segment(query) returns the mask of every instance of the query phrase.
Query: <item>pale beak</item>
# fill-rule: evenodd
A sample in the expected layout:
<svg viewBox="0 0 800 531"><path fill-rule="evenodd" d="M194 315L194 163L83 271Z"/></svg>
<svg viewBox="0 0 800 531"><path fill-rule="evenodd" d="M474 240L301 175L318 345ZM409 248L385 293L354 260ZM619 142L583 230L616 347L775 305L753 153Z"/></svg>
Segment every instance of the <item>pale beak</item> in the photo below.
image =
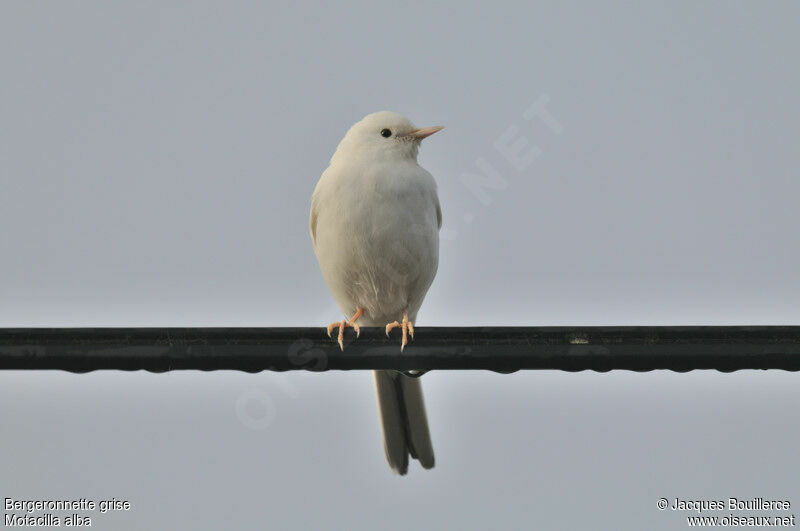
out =
<svg viewBox="0 0 800 531"><path fill-rule="evenodd" d="M417 129L408 133L404 136L418 140L421 140L445 128L442 126L432 126L434 127L429 127Z"/></svg>

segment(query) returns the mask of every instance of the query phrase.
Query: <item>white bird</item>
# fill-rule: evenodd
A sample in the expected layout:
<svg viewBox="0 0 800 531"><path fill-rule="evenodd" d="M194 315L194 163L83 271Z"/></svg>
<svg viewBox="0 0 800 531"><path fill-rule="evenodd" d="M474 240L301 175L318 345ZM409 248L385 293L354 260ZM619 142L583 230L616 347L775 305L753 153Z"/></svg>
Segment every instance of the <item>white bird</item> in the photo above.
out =
<svg viewBox="0 0 800 531"><path fill-rule="evenodd" d="M418 128L398 113L383 111L368 115L351 127L337 148L313 193L310 216L310 233L322 274L337 303L348 319L332 323L327 329L329 337L333 329L338 328L338 343L342 350L344 329L351 326L358 335L360 326L385 326L387 337L393 328L402 330L401 351L414 336L413 324L424 297L434 278L438 267L439 232L442 218L435 179L416 162L420 141L438 131L443 127ZM387 459L391 468L401 475L407 472L409 456L417 459L425 469L435 465L420 381L392 371L375 371L374 375Z"/></svg>

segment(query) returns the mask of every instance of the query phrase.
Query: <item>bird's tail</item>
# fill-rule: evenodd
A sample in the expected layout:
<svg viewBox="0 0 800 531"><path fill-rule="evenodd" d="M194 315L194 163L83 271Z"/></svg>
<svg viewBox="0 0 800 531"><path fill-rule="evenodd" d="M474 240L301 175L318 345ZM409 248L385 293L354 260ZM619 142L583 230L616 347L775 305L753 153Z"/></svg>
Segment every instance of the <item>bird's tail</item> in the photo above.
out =
<svg viewBox="0 0 800 531"><path fill-rule="evenodd" d="M425 470L434 467L434 456L425 409L421 384L419 378L412 378L393 371L374 371L379 410L384 438L384 443L387 460L392 470L401 475L405 475L408 469L409 455L418 460Z"/></svg>

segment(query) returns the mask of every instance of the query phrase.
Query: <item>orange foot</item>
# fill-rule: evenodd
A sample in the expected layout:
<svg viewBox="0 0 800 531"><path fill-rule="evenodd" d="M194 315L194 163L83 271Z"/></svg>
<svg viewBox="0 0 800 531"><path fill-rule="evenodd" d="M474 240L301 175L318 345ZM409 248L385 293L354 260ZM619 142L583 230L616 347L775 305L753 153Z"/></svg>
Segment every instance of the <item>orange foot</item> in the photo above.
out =
<svg viewBox="0 0 800 531"><path fill-rule="evenodd" d="M338 321L328 325L327 330L328 337L331 337L332 330L337 327L339 328L338 335L338 343L342 352L344 348L343 343L344 329L347 327L352 327L355 331L358 338L360 335L360 328L356 321L360 317L363 315L364 311L362 308L358 308L356 312L351 319L347 320Z"/></svg>
<svg viewBox="0 0 800 531"><path fill-rule="evenodd" d="M407 311L404 311L402 323L397 321L387 324L385 329L387 337L392 329L398 327L402 328L402 332L401 353L408 342L409 335L413 341L414 337L414 330L413 323L408 320Z"/></svg>

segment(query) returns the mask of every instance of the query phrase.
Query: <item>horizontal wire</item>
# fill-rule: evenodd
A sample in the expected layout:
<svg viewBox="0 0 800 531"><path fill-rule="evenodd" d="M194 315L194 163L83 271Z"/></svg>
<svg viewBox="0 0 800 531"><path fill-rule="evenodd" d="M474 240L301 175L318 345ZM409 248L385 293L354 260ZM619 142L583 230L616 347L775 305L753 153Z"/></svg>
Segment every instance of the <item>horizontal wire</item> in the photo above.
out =
<svg viewBox="0 0 800 531"><path fill-rule="evenodd" d="M161 372L175 370L239 370L249 372L299 370L314 371L388 369L415 374L433 370L489 370L505 373L528 369L545 369L571 371L593 370L598 371L621 370L646 371L664 369L682 372L699 369L713 369L726 372L744 369L767 369L800 370L800 326L647 326L625 327L421 327L416 329L415 338L401 353L399 331L387 337L382 328L362 328L358 340L351 329L346 330L343 352L321 327L305 328L0 328L0 369L88 371L110 369Z"/></svg>

